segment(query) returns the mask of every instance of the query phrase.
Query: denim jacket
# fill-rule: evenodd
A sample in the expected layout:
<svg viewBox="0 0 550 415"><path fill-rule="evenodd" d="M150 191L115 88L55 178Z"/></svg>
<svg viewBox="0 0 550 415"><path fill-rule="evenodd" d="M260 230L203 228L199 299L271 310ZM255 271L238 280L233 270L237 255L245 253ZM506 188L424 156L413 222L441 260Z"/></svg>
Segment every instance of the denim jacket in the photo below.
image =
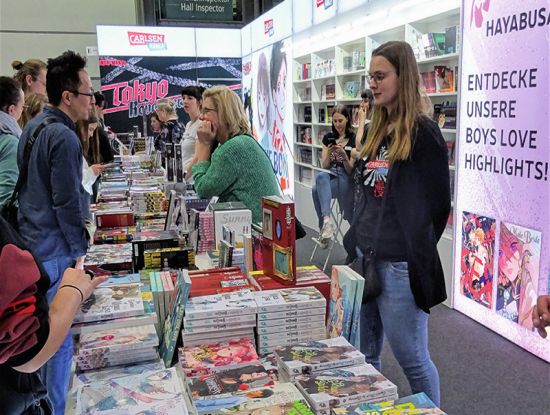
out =
<svg viewBox="0 0 550 415"><path fill-rule="evenodd" d="M47 117L54 117L57 121L46 126L40 133L31 152L27 180L19 193L19 207L18 218L20 233L27 245L42 262L61 256L68 256L75 259L85 254L87 247L83 210L81 204L83 190L82 185L82 145L75 131L75 124L65 113L55 107L49 107L28 123L22 132L18 149L18 165L21 170L23 153L27 141L41 122Z"/></svg>

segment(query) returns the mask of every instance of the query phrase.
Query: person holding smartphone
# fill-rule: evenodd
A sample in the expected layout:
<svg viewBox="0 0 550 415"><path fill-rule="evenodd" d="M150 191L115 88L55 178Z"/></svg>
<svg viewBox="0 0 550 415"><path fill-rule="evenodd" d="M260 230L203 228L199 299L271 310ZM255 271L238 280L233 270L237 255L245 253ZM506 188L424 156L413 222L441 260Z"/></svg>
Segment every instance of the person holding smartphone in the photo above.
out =
<svg viewBox="0 0 550 415"><path fill-rule="evenodd" d="M336 231L336 226L331 217L331 199L336 198L343 213L345 220L351 221L353 216L353 181L351 175L355 161L351 156L351 152L356 146L354 133L351 124L351 119L348 108L343 105L336 105L332 112L332 130L323 137L322 144L321 167L329 171L317 173L312 193L314 204L318 218L320 231L319 242L322 247L326 247Z"/></svg>

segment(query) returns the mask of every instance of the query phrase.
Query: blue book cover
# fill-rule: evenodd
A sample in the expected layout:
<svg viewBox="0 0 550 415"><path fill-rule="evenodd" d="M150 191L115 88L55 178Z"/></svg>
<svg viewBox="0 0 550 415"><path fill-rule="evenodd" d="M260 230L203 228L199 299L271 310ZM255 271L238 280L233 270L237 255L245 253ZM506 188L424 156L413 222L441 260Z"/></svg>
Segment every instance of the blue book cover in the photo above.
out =
<svg viewBox="0 0 550 415"><path fill-rule="evenodd" d="M357 281L353 276L345 271L346 266L333 266L332 270L329 309L327 328L328 334L330 338L341 336L349 340L352 323L352 319L355 302L355 296Z"/></svg>
<svg viewBox="0 0 550 415"><path fill-rule="evenodd" d="M445 415L447 414L437 407L425 393L421 392L416 394L401 398L394 401L387 401L375 403L366 403L344 407L337 407L332 409L333 415L384 415L388 414L397 415L413 414L418 415Z"/></svg>
<svg viewBox="0 0 550 415"><path fill-rule="evenodd" d="M346 265L343 270L349 275L352 276L356 279L356 287L353 310L352 314L351 323L350 335L349 340L352 345L358 349L360 348L360 312L362 304L362 299L365 282L364 278L359 274Z"/></svg>
<svg viewBox="0 0 550 415"><path fill-rule="evenodd" d="M139 272L134 274L118 275L112 275L105 281L98 286L103 287L117 285L125 284L140 283L141 280Z"/></svg>

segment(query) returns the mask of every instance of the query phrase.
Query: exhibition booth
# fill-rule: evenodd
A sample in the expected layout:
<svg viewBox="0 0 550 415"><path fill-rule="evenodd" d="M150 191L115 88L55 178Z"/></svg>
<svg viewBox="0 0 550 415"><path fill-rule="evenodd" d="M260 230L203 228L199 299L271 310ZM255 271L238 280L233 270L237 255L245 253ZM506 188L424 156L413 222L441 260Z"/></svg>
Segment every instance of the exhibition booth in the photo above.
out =
<svg viewBox="0 0 550 415"><path fill-rule="evenodd" d="M355 116L367 78L371 51L388 40L407 40L415 52L425 90L448 147L453 209L439 246L448 292L447 306L453 307L542 359L550 362L550 342L533 331L530 313L538 295L550 293L550 251L544 248L550 225L548 171L550 152L548 138L548 17L542 1L535 2L539 8L515 2L411 0L404 1L360 0L286 0L242 29L97 26L102 91L108 100L105 123L118 132L130 131L136 124L143 135L147 135L147 120L158 98L170 98L181 108L180 88L196 83L206 87L225 84L241 96L255 137L269 156L284 193L295 199L297 217L308 227L317 229L311 193L316 174L323 170L320 165L321 139L331 127L330 111L335 105L345 104ZM187 119L182 110L179 119Z"/></svg>

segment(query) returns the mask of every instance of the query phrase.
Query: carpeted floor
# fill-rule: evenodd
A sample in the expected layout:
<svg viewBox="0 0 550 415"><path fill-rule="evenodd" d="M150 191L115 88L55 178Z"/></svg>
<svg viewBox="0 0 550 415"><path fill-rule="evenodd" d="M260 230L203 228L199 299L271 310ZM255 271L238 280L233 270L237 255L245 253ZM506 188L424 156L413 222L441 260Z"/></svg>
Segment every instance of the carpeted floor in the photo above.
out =
<svg viewBox="0 0 550 415"><path fill-rule="evenodd" d="M441 382L441 408L451 415L550 415L550 365L462 314L445 306L441 305L432 309L429 326L430 353L439 371ZM383 374L398 386L399 396L410 395L410 389L407 381L386 342L383 352ZM297 265L305 265L310 263L309 259L314 246L310 236L316 236L316 232L308 229L308 236L297 243ZM342 246L335 246L326 271L329 271L332 264L343 264L346 256ZM327 251L318 250L313 263L322 268Z"/></svg>

